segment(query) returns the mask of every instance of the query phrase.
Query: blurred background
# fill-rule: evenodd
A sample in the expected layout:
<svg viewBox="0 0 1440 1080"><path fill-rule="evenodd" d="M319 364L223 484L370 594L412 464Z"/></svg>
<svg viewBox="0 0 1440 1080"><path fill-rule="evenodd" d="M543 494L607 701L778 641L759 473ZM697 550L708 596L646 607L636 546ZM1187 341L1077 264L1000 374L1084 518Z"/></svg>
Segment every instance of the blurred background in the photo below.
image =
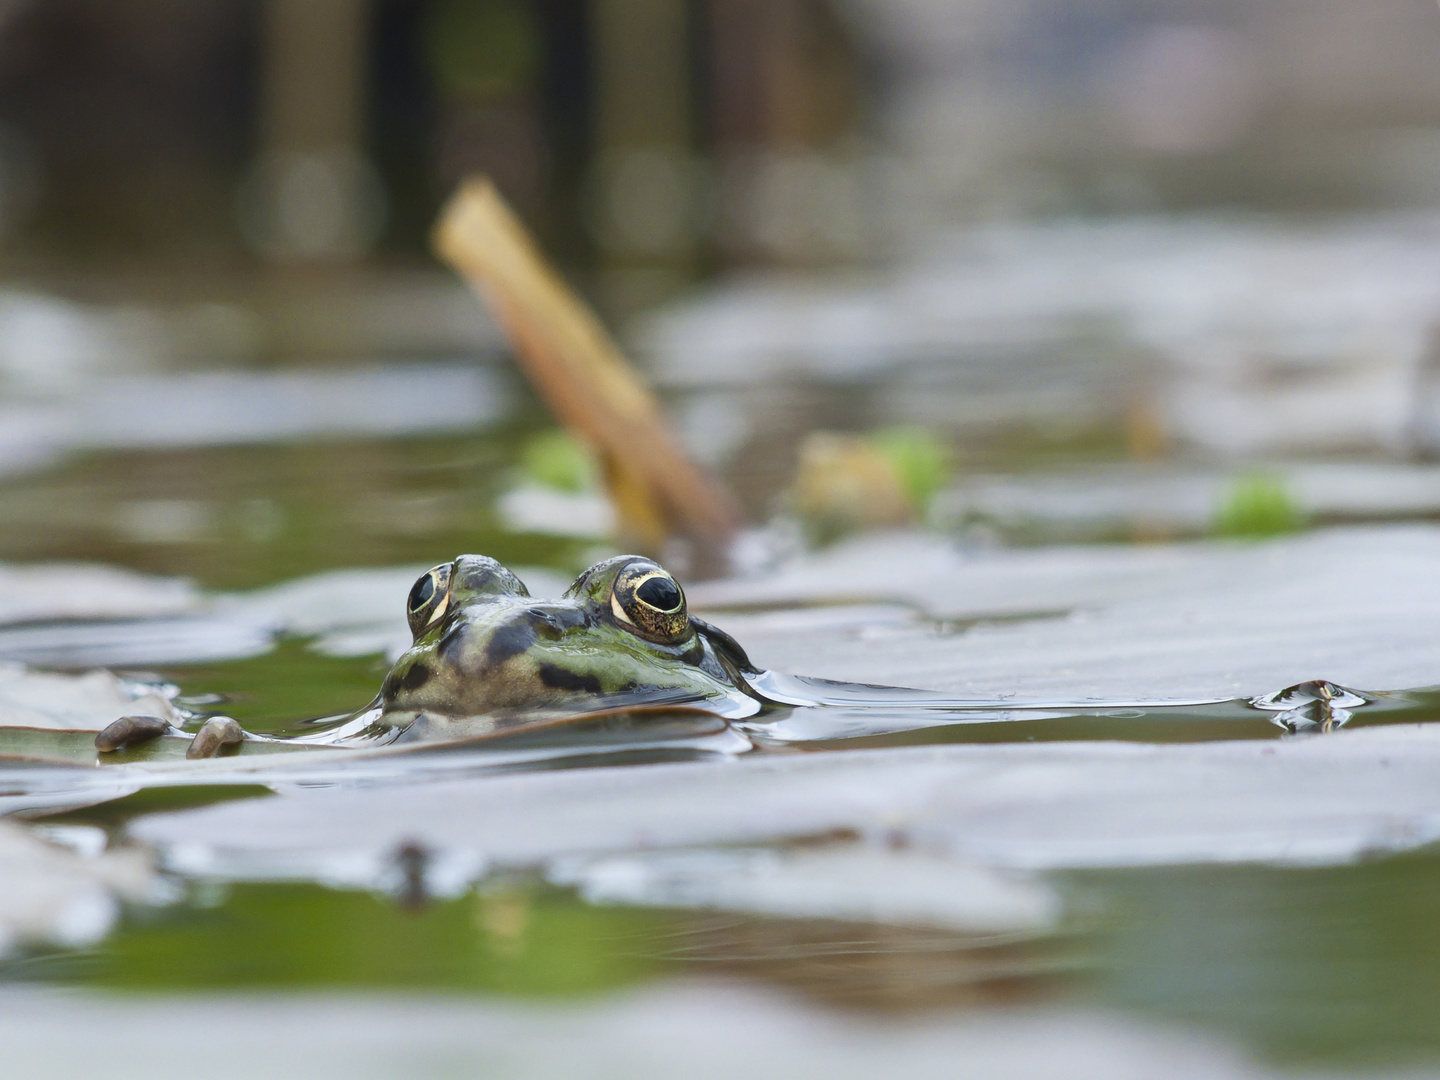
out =
<svg viewBox="0 0 1440 1080"><path fill-rule="evenodd" d="M463 549L571 570L604 546L613 526L583 453L552 431L482 307L429 253L428 234L442 202L464 175L488 172L664 394L686 442L735 489L754 522L776 521L766 551L866 528L919 522L970 543L1113 540L1282 531L1315 522L1440 515L1440 351L1440 13L1429 0L273 0L2 0L0 29L0 559L97 558L234 588L335 566L435 561Z"/></svg>

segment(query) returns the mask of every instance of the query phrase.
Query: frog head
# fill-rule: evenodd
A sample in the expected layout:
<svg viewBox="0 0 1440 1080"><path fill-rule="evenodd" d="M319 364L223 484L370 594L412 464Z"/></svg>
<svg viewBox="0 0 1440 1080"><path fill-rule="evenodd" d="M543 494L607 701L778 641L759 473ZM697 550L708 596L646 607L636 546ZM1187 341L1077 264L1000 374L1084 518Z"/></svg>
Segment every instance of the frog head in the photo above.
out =
<svg viewBox="0 0 1440 1080"><path fill-rule="evenodd" d="M386 724L401 727L420 717L431 726L445 718L518 717L530 711L592 711L662 705L692 706L725 714L755 708L743 675L755 670L739 645L725 633L688 614L684 590L670 574L653 561L633 554L610 558L589 568L556 600L534 599L520 580L499 562L486 556L463 555L422 575L408 594L407 614L414 641L385 678L378 703Z"/></svg>

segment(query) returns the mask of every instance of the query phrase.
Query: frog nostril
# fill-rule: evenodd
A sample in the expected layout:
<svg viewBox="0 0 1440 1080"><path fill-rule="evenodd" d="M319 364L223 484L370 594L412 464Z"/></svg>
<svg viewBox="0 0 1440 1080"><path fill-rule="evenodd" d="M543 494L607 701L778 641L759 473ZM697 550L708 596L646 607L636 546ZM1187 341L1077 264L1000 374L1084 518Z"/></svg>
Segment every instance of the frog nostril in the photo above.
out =
<svg viewBox="0 0 1440 1080"><path fill-rule="evenodd" d="M527 613L530 618L535 633L538 637L552 641L557 640L563 635L563 627L555 617L547 612L531 608Z"/></svg>
<svg viewBox="0 0 1440 1080"><path fill-rule="evenodd" d="M538 636L552 641L561 639L567 631L589 625L589 619L586 613L570 608L529 608L527 612Z"/></svg>

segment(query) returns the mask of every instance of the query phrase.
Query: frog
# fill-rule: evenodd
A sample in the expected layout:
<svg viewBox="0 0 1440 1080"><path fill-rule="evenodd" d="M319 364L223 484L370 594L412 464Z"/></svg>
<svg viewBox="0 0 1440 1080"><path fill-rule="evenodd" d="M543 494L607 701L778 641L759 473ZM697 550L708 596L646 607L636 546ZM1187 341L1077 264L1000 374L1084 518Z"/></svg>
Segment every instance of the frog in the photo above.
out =
<svg viewBox="0 0 1440 1080"><path fill-rule="evenodd" d="M738 642L726 632L689 612L683 587L660 563L641 555L618 555L586 568L558 600L536 600L513 572L488 555L464 554L422 573L408 593L405 613L413 642L392 665L372 703L329 732L287 740L340 745L445 741L481 737L608 712L691 708L737 718L759 711L763 703L746 678L760 673ZM95 743L102 751L122 749L174 730L157 718L123 717L100 732ZM210 717L193 739L187 757L208 757L258 736L245 733L231 717Z"/></svg>

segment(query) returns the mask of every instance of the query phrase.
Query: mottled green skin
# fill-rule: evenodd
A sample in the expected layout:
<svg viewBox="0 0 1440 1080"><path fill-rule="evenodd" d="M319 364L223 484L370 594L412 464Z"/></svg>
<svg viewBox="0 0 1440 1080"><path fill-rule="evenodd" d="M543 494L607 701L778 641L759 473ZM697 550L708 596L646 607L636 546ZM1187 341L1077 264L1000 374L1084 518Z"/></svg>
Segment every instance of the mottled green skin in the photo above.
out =
<svg viewBox="0 0 1440 1080"><path fill-rule="evenodd" d="M461 720L467 729L503 730L527 724L535 712L587 711L641 705L704 703L750 693L740 673L754 669L733 639L698 619L689 618L683 636L671 645L647 640L616 618L611 597L616 575L639 558L625 555L587 569L559 600L536 600L511 572L489 557L466 555L456 559L450 577L448 605L442 617L422 630L385 679L377 703L382 727L411 729L407 738L444 737Z"/></svg>

